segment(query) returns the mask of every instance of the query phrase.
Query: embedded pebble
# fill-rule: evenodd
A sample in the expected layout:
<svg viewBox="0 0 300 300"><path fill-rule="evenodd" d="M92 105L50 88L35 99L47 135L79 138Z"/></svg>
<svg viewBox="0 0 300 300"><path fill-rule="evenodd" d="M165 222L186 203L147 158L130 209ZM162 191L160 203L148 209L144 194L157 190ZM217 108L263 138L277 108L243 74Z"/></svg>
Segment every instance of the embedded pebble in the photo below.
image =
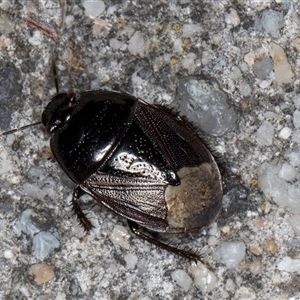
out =
<svg viewBox="0 0 300 300"><path fill-rule="evenodd" d="M250 245L250 247L249 247L251 252L255 255L257 256L262 255L262 249L258 246L260 245L252 244L254 245Z"/></svg>
<svg viewBox="0 0 300 300"><path fill-rule="evenodd" d="M288 139L292 133L292 129L288 127L284 127L279 133L279 137L283 139Z"/></svg>
<svg viewBox="0 0 300 300"><path fill-rule="evenodd" d="M240 19L238 14L236 10L231 8L229 13L225 13L225 21L228 25L232 25L234 27L238 26L240 23Z"/></svg>
<svg viewBox="0 0 300 300"><path fill-rule="evenodd" d="M197 58L196 54L192 53L188 53L182 60L181 63L182 67L189 70L190 72L194 72L193 71L196 67L195 63L195 59Z"/></svg>
<svg viewBox="0 0 300 300"><path fill-rule="evenodd" d="M246 82L241 82L239 86L239 89L242 95L246 97L250 95L252 90L249 84L245 83Z"/></svg>
<svg viewBox="0 0 300 300"><path fill-rule="evenodd" d="M201 33L202 28L201 24L184 24L182 28L182 38L183 36L185 38L190 37L198 33Z"/></svg>
<svg viewBox="0 0 300 300"><path fill-rule="evenodd" d="M288 163L284 162L286 163L283 163L279 172L279 177L287 181L293 181L295 179L298 174L294 167Z"/></svg>
<svg viewBox="0 0 300 300"><path fill-rule="evenodd" d="M289 272L300 272L300 259L293 259L288 256L286 256L279 262L277 267L278 267L279 270Z"/></svg>
<svg viewBox="0 0 300 300"><path fill-rule="evenodd" d="M48 232L42 231L40 231L40 232L33 236L33 253L35 257L41 260L43 260L51 254L54 250L59 248L60 247L60 243L58 239L52 234Z"/></svg>
<svg viewBox="0 0 300 300"><path fill-rule="evenodd" d="M35 217L36 219L37 215L32 209L25 209L27 210L23 211L21 215L11 223L13 232L19 237L24 233L33 237L34 235L35 234L41 230L38 225L37 223L33 222L33 221Z"/></svg>
<svg viewBox="0 0 300 300"><path fill-rule="evenodd" d="M291 226L293 230L296 234L300 234L300 215L298 214L299 215L295 215L288 217L287 222L288 220L288 222Z"/></svg>
<svg viewBox="0 0 300 300"><path fill-rule="evenodd" d="M296 148L298 149L296 149L290 150L292 149L287 150L284 156L289 159L290 164L294 166L295 167L299 166L300 164L300 149Z"/></svg>
<svg viewBox="0 0 300 300"><path fill-rule="evenodd" d="M34 276L34 280L36 284L40 285L45 283L51 280L54 276L54 274L53 267L49 265L42 263L38 264L35 264L30 267L28 273L30 274L28 275Z"/></svg>
<svg viewBox="0 0 300 300"><path fill-rule="evenodd" d="M263 246L264 251L265 251L270 254L273 255L275 255L278 249L278 246L276 242L272 239L265 239L263 242L262 246Z"/></svg>
<svg viewBox="0 0 300 300"><path fill-rule="evenodd" d="M82 4L85 9L85 15L88 16L96 17L103 13L105 9L105 5L103 1L99 0L95 0L91 1L90 0L86 0L82 2L84 3Z"/></svg>
<svg viewBox="0 0 300 300"><path fill-rule="evenodd" d="M124 261L125 259L127 269L134 269L136 266L138 259L136 255L135 254L129 253L124 256Z"/></svg>
<svg viewBox="0 0 300 300"><path fill-rule="evenodd" d="M300 128L300 112L299 110L295 110L293 114L293 123L296 128Z"/></svg>
<svg viewBox="0 0 300 300"><path fill-rule="evenodd" d="M188 115L190 121L198 125L206 133L212 135L219 136L236 127L237 115L233 108L228 105L228 98L225 92L220 89L217 82L213 80L207 80L203 78L191 77L187 77L178 81L178 96L174 102L175 105L183 115Z"/></svg>
<svg viewBox="0 0 300 300"><path fill-rule="evenodd" d="M217 282L217 278L216 275L205 266L202 263L198 262L197 264L193 263L192 263L188 269L190 273L194 276L194 280L195 284L202 292L203 293L207 293L211 291L215 288Z"/></svg>
<svg viewBox="0 0 300 300"><path fill-rule="evenodd" d="M5 250L3 253L3 257L7 259L10 259L14 257L14 255L13 250L12 252L9 248L9 250Z"/></svg>
<svg viewBox="0 0 300 300"><path fill-rule="evenodd" d="M259 146L268 146L272 145L273 138L274 134L274 126L268 121L264 121L257 131L257 134L256 139Z"/></svg>
<svg viewBox="0 0 300 300"><path fill-rule="evenodd" d="M179 54L182 53L183 49L182 46L183 42L182 44L182 40L181 38L177 38L173 43L173 50L174 52Z"/></svg>
<svg viewBox="0 0 300 300"><path fill-rule="evenodd" d="M148 272L148 269L145 258L142 258L142 259L138 261L137 266L138 271L137 274L138 276L142 276L144 274Z"/></svg>
<svg viewBox="0 0 300 300"><path fill-rule="evenodd" d="M145 54L148 47L148 43L145 42L143 34L141 31L136 31L132 37L130 38L128 46L128 51L133 55L138 55L142 57L144 57Z"/></svg>
<svg viewBox="0 0 300 300"><path fill-rule="evenodd" d="M261 31L264 31L271 35L272 37L276 38L280 35L279 34L280 29L284 26L284 19L283 14L282 12L278 12L271 9L267 9L262 12L261 18L258 21L256 25L257 29Z"/></svg>
<svg viewBox="0 0 300 300"><path fill-rule="evenodd" d="M252 67L254 75L259 79L263 80L267 78L272 70L273 68L272 60L268 57L263 56L258 59L256 59Z"/></svg>
<svg viewBox="0 0 300 300"><path fill-rule="evenodd" d="M51 220L49 220L45 214L37 213L31 209L26 209L18 218L11 222L13 232L19 237L24 235L24 242L26 247L26 239L32 246L32 253L38 260L43 260L60 247L60 242L58 238L58 234L56 229L52 225Z"/></svg>
<svg viewBox="0 0 300 300"><path fill-rule="evenodd" d="M233 80L237 80L241 78L242 78L242 74L239 68L235 66L233 66L231 71L233 72L230 75L229 73L229 78L231 78Z"/></svg>
<svg viewBox="0 0 300 300"><path fill-rule="evenodd" d="M251 288L247 288L249 287L241 286L236 292L234 296L234 299L239 300L254 300L258 298L256 298L256 294L255 291Z"/></svg>
<svg viewBox="0 0 300 300"><path fill-rule="evenodd" d="M282 47L272 42L271 44L270 42L270 53L274 63L275 76L277 81L279 85L284 84L292 83L294 79L294 75L291 66L288 62L287 57Z"/></svg>
<svg viewBox="0 0 300 300"><path fill-rule="evenodd" d="M215 250L214 256L216 260L225 264L227 269L233 269L239 266L239 265L244 258L246 249L244 242L240 241L236 241L238 242L223 242L216 251Z"/></svg>
<svg viewBox="0 0 300 300"><path fill-rule="evenodd" d="M297 95L293 97L293 102L295 106L295 107L299 109L300 107L300 95Z"/></svg>
<svg viewBox="0 0 300 300"><path fill-rule="evenodd" d="M235 285L234 281L230 278L228 278L226 282L225 287L227 291L232 292L235 290Z"/></svg>
<svg viewBox="0 0 300 300"><path fill-rule="evenodd" d="M129 249L129 240L130 236L126 228L120 225L116 225L110 237L111 242L112 242L116 245L118 245L125 249Z"/></svg>
<svg viewBox="0 0 300 300"><path fill-rule="evenodd" d="M192 280L188 274L183 270L179 269L176 270L171 273L171 275L172 279L181 287L185 290L183 291L188 291L190 288L192 284Z"/></svg>
<svg viewBox="0 0 300 300"><path fill-rule="evenodd" d="M300 190L294 185L289 183L285 180L278 176L280 172L282 166L277 164L263 163L258 169L258 184L260 188L268 198L272 199L276 204L288 210L295 214L300 214L299 197L300 199ZM297 159L297 163L299 158L300 157L294 157L290 155L294 160ZM291 161L289 162L293 165ZM287 176L287 174L284 175Z"/></svg>
<svg viewBox="0 0 300 300"><path fill-rule="evenodd" d="M123 43L124 42L117 40L119 39L113 38L109 40L109 43L110 47L116 50L122 47Z"/></svg>
<svg viewBox="0 0 300 300"><path fill-rule="evenodd" d="M259 260L257 259L255 260L249 264L249 268L251 272L253 275L257 275L260 274L262 267L262 262Z"/></svg>
<svg viewBox="0 0 300 300"><path fill-rule="evenodd" d="M272 284L277 285L281 282L281 278L280 274L275 274L272 278Z"/></svg>

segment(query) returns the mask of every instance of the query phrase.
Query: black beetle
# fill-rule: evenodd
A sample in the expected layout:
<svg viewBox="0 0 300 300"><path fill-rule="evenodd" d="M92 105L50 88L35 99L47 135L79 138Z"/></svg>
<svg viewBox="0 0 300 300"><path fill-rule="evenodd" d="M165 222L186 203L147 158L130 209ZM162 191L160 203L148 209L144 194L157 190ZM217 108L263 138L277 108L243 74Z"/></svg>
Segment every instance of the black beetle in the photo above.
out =
<svg viewBox="0 0 300 300"><path fill-rule="evenodd" d="M81 225L88 234L93 226L81 209L77 201L83 194L88 193L101 204L127 219L130 229L139 237L151 243L184 257L201 261L201 255L166 244L139 229L144 228L157 232L175 234L195 231L208 224L216 218L221 210L223 193L221 176L217 164L212 155L193 128L172 110L160 105L151 105L126 93L102 90L84 91L77 100L75 93L56 93L42 114L42 122L51 137L50 143L53 154L64 171L77 185L73 193L72 205ZM5 132L1 136L41 123L38 122ZM57 92L59 86L55 80ZM55 64L54 75L56 76Z"/></svg>
<svg viewBox="0 0 300 300"><path fill-rule="evenodd" d="M128 94L112 91L95 90L82 92L77 100L75 93L59 93L52 98L42 115L42 122L51 137L50 143L53 154L63 170L77 185L73 193L72 204L80 222L87 232L93 227L76 201L86 192L104 206L127 219L131 230L140 237L156 245L188 258L200 260L200 255L168 245L145 233L140 227L145 228L151 231L175 234L196 231L216 218L222 207L222 182L218 167L213 157L193 128L179 116L166 107L155 105L151 105Z"/></svg>

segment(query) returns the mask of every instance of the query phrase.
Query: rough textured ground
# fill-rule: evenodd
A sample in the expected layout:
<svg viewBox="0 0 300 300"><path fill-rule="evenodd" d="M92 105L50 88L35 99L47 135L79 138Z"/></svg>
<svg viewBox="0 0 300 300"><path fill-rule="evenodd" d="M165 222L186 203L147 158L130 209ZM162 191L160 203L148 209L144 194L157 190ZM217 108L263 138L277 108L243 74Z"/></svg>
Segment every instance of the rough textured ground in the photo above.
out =
<svg viewBox="0 0 300 300"><path fill-rule="evenodd" d="M82 242L78 241L83 233L69 207L73 185L50 157L48 137L40 126L0 138L0 250L0 299L283 299L299 299L299 287L300 257L298 195L299 164L288 155L299 148L299 97L300 7L297 0L255 1L248 0L226 1L185 0L169 1L134 1L102 0L95 4L72 1L0 1L0 129L3 131L37 121L55 91L51 67L52 58L56 59L60 91L77 91L103 87L128 92L151 103L169 104L176 98L178 81L189 76L212 77L227 94L229 104L238 115L237 125L222 135L207 138L230 176L235 174L235 179L226 179L231 193L229 207L218 221L198 233L173 238L173 242L187 245L204 253L204 259L213 267L215 279L207 292L208 286L201 287L194 277L195 273L201 280L204 276L194 271L189 261L154 247L130 235L125 220L96 205L93 200L86 197L83 206L95 226L94 231ZM230 268L217 257L224 242L239 242L238 252L243 256L238 264ZM270 176L267 172L277 176L271 180L271 192L261 180ZM183 274L184 278L181 287L174 278ZM258 169L264 163L269 163L274 167ZM279 189L282 184L288 185L286 192ZM277 181L279 186L277 195L273 193ZM292 207L288 199L294 199Z"/></svg>

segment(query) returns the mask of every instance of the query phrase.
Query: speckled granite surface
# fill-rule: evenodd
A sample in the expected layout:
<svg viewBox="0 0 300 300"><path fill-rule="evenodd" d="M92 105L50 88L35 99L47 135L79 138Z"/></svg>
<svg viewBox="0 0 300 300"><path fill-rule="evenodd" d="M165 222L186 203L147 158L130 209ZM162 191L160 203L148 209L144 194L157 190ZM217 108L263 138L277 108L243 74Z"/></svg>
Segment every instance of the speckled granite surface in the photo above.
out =
<svg viewBox="0 0 300 300"><path fill-rule="evenodd" d="M76 91L103 87L128 92L149 102L169 104L176 96L176 89L180 79L190 76L204 75L215 79L227 94L229 103L238 114L237 126L223 135L207 138L231 174L235 175L248 192L247 203L237 203L237 207L201 232L173 238L173 242L187 245L204 253L204 258L214 269L214 280L207 293L195 278L207 278L188 261L154 247L130 235L125 220L103 209L88 197L84 199L83 206L96 228L83 242L78 241L83 233L69 207L73 185L50 157L48 137L40 126L0 138L0 237L0 298L5 299L282 299L299 299L300 246L299 237L298 187L299 167L297 152L300 142L298 130L300 52L299 5L297 0L259 1L242 0L232 1L95 1L31 1L0 1L0 127L2 131L37 121L55 91L51 67L51 58L56 58L60 90ZM225 242L242 242L242 260L237 266L230 268L215 255ZM45 232L44 240L49 238L50 255L44 258L36 243L36 232ZM29 208L33 214L22 223L16 223ZM181 275L185 278L181 287L175 279ZM287 189L274 188L277 182ZM266 181L270 174L279 176Z"/></svg>

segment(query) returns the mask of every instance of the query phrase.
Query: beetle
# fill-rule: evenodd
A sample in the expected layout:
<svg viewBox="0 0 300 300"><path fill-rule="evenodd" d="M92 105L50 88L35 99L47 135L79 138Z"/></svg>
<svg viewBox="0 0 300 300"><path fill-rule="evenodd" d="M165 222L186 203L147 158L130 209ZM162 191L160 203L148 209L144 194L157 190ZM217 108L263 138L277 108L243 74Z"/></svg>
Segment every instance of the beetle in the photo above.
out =
<svg viewBox="0 0 300 300"><path fill-rule="evenodd" d="M42 114L41 121L4 132L0 136L42 123L50 137L50 147L57 162L70 179L76 183L71 202L73 210L87 234L93 226L81 209L78 200L83 194L89 194L99 203L115 213L127 219L130 230L139 237L153 244L186 258L201 261L201 256L194 252L169 245L146 233L144 229L153 232L176 234L196 231L215 220L221 211L223 191L221 175L215 159L193 127L181 117L170 109L160 105L152 105L129 94L101 89L81 92L78 98L74 92L66 93L58 92L58 83L55 79L56 92ZM55 65L53 70L56 77Z"/></svg>
<svg viewBox="0 0 300 300"><path fill-rule="evenodd" d="M175 234L195 231L212 222L219 214L222 204L222 181L218 166L213 156L194 129L181 117L168 108L158 105L151 105L140 99L126 93L98 89L100 90L83 91L78 98L75 93L57 93L48 104L42 115L42 123L50 137L50 145L54 156L62 169L76 184L72 199L72 205L80 223L88 234L93 226L81 209L78 200L83 194L88 194L106 208L127 219L131 231L144 240L182 256L199 261L201 257L196 253L166 244L146 233L143 229L157 232Z"/></svg>

